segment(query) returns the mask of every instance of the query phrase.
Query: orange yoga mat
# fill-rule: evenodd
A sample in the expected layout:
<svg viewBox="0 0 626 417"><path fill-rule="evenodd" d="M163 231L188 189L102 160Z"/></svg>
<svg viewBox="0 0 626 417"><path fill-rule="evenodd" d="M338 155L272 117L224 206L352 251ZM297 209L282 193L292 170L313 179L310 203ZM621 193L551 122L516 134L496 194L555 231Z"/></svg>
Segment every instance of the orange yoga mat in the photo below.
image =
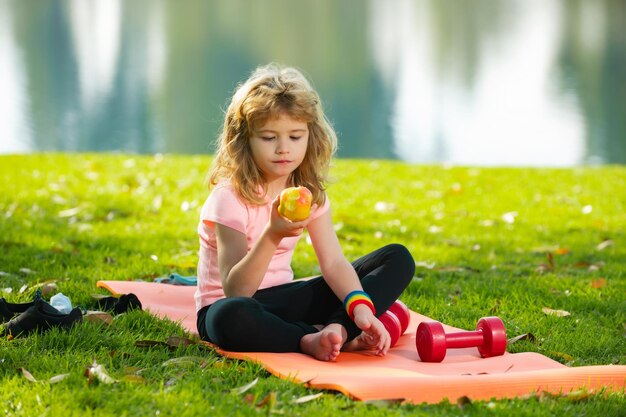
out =
<svg viewBox="0 0 626 417"><path fill-rule="evenodd" d="M258 362L271 373L279 377L320 389L336 390L358 400L399 399L412 403L436 403L446 399L454 401L463 396L476 400L482 400L517 397L543 391L558 394L580 389L598 391L603 388L609 391L624 392L626 388L626 366L609 365L599 366L568 367L540 354L534 353L518 353L489 358L480 358L476 348L450 350L442 363L424 363L420 361L415 348L415 331L420 321L431 320L427 317L411 311L411 321L407 331L385 357L379 357L369 353L342 353L335 362L323 362L301 353L232 352L217 349L219 353L227 357ZM157 316L180 322L182 326L192 333L197 334L195 307L193 296L196 287L129 281L98 281L97 286L108 290L113 294L135 293L146 309ZM447 331L459 330L445 325Z"/></svg>

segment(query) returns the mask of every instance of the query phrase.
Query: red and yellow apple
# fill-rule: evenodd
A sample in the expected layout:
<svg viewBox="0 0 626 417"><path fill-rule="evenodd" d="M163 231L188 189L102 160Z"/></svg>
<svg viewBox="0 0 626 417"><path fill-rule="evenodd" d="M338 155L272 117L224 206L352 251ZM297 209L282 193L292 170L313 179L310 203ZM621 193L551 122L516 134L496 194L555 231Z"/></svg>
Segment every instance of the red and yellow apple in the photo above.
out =
<svg viewBox="0 0 626 417"><path fill-rule="evenodd" d="M291 187L283 190L280 195L280 200L278 208L278 212L284 217L294 222L302 221L309 218L312 200L312 194L308 188L300 186L298 187Z"/></svg>

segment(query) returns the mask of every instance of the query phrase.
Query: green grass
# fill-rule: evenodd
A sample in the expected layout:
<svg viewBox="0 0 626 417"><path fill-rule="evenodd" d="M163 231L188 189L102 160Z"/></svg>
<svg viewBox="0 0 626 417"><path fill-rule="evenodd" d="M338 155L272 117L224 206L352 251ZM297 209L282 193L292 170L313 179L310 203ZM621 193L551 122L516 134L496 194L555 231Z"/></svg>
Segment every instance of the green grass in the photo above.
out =
<svg viewBox="0 0 626 417"><path fill-rule="evenodd" d="M626 168L620 167L561 169L513 169L418 166L395 162L337 160L332 172L334 181L328 189L339 236L348 259L353 259L386 243L399 242L408 246L418 265L415 280L402 298L414 310L460 328L472 328L480 316L498 315L506 322L509 337L529 332L535 337L509 346L512 352L535 351L571 366L626 363ZM460 407L454 402L431 405L365 404L332 392L300 405L292 400L318 392L269 375L258 365L224 359L197 344L172 350L165 347L141 348L134 345L137 340L166 340L170 336L189 336L175 323L157 320L143 311L118 316L110 326L85 322L68 332L56 331L0 343L0 409L7 415L96 416L183 415L248 415L271 414L327 416L560 415L625 416L625 393L476 402ZM92 305L97 279L151 278L172 272L195 274L198 211L208 193L204 180L211 160L207 157L45 154L0 157L0 289L13 289L0 295L15 303L31 300L35 284L52 280L75 304ZM294 258L294 269L300 277L318 272L313 250L303 239ZM119 384L89 383L84 371L95 359ZM569 311L570 317L547 316L541 308ZM259 382L243 395L232 391L258 378ZM254 406L269 394L276 396L273 405ZM18 368L26 368L39 382L30 382ZM70 376L52 385L48 380L59 373ZM192 359L166 362L179 356Z"/></svg>

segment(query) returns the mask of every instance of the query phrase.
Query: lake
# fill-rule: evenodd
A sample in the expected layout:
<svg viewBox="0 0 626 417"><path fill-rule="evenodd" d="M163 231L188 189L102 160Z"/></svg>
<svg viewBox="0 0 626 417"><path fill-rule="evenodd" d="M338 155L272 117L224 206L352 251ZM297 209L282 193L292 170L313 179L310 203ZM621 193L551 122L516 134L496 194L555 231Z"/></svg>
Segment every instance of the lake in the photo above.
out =
<svg viewBox="0 0 626 417"><path fill-rule="evenodd" d="M45 151L209 154L231 92L258 65L275 62L302 68L317 88L340 139L339 157L396 159L409 162L491 166L571 166L626 163L626 2L606 0L413 0L260 0L151 0L49 0L0 0L0 153L27 153Z"/></svg>

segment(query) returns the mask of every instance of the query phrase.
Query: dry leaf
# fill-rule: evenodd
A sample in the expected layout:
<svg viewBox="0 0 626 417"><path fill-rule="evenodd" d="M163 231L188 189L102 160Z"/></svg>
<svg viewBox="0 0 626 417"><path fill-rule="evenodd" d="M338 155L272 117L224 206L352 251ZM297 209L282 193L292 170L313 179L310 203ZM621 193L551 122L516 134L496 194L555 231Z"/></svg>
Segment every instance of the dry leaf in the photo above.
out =
<svg viewBox="0 0 626 417"><path fill-rule="evenodd" d="M298 404L306 403L307 402L312 401L320 397L325 393L321 392L320 393L309 395L304 396L296 399L293 401L293 403Z"/></svg>
<svg viewBox="0 0 626 417"><path fill-rule="evenodd" d="M42 294L45 297L50 296L58 292L58 288L56 283L52 282L53 283L48 283L44 284L41 288Z"/></svg>
<svg viewBox="0 0 626 417"><path fill-rule="evenodd" d="M66 374L62 374L54 376L49 379L49 383L52 384L57 383L65 379L70 376L70 373L64 373Z"/></svg>
<svg viewBox="0 0 626 417"><path fill-rule="evenodd" d="M542 312L548 315L551 315L559 317L566 317L571 315L571 313L567 311L563 310L557 310L551 309L547 307L542 307Z"/></svg>
<svg viewBox="0 0 626 417"><path fill-rule="evenodd" d="M109 325L113 322L113 318L111 314L105 312L99 311L88 311L84 316L83 314L83 319L87 321L97 323L103 323Z"/></svg>
<svg viewBox="0 0 626 417"><path fill-rule="evenodd" d="M247 394L243 397L243 401L249 405L251 406L254 405L254 404L256 400L256 395L252 394Z"/></svg>
<svg viewBox="0 0 626 417"><path fill-rule="evenodd" d="M240 395L244 393L253 387L258 383L259 379L258 377L254 379L254 380L247 384L241 387L231 389L231 392L233 392Z"/></svg>
<svg viewBox="0 0 626 417"><path fill-rule="evenodd" d="M134 343L135 348L136 347L145 348L151 348L157 346L164 346L170 348L170 346L166 343L161 341L145 340L139 340Z"/></svg>
<svg viewBox="0 0 626 417"><path fill-rule="evenodd" d="M18 369L27 380L34 383L38 382L34 377L29 371L22 367L18 368Z"/></svg>
<svg viewBox="0 0 626 417"><path fill-rule="evenodd" d="M612 239L606 239L597 245L596 249L599 251L601 251L607 248L608 247L613 246L614 243Z"/></svg>
<svg viewBox="0 0 626 417"><path fill-rule="evenodd" d="M394 398L396 399L392 399L372 400L364 401L364 403L369 405L373 405L380 408L384 408L403 403L406 400L403 398Z"/></svg>
<svg viewBox="0 0 626 417"><path fill-rule="evenodd" d="M86 368L85 375L88 379L89 384L90 384L97 380L98 381L107 384L111 384L119 382L111 377L107 372L103 365L97 364L95 358L91 365Z"/></svg>
<svg viewBox="0 0 626 417"><path fill-rule="evenodd" d="M535 337L532 333L525 333L514 337L507 340L507 345L511 345L521 340L529 340L527 341L533 342L537 339Z"/></svg>
<svg viewBox="0 0 626 417"><path fill-rule="evenodd" d="M176 336L170 336L167 340L167 345L174 348L183 347L193 345L197 344L196 343L196 342L190 339L182 337Z"/></svg>
<svg viewBox="0 0 626 417"><path fill-rule="evenodd" d="M591 281L591 287L594 288L602 288L606 286L607 284L607 280L604 278L599 278Z"/></svg>
<svg viewBox="0 0 626 417"><path fill-rule="evenodd" d="M266 406L267 406L269 410L273 409L276 403L276 393L274 392L269 392L258 404L257 402L256 407L260 408Z"/></svg>

